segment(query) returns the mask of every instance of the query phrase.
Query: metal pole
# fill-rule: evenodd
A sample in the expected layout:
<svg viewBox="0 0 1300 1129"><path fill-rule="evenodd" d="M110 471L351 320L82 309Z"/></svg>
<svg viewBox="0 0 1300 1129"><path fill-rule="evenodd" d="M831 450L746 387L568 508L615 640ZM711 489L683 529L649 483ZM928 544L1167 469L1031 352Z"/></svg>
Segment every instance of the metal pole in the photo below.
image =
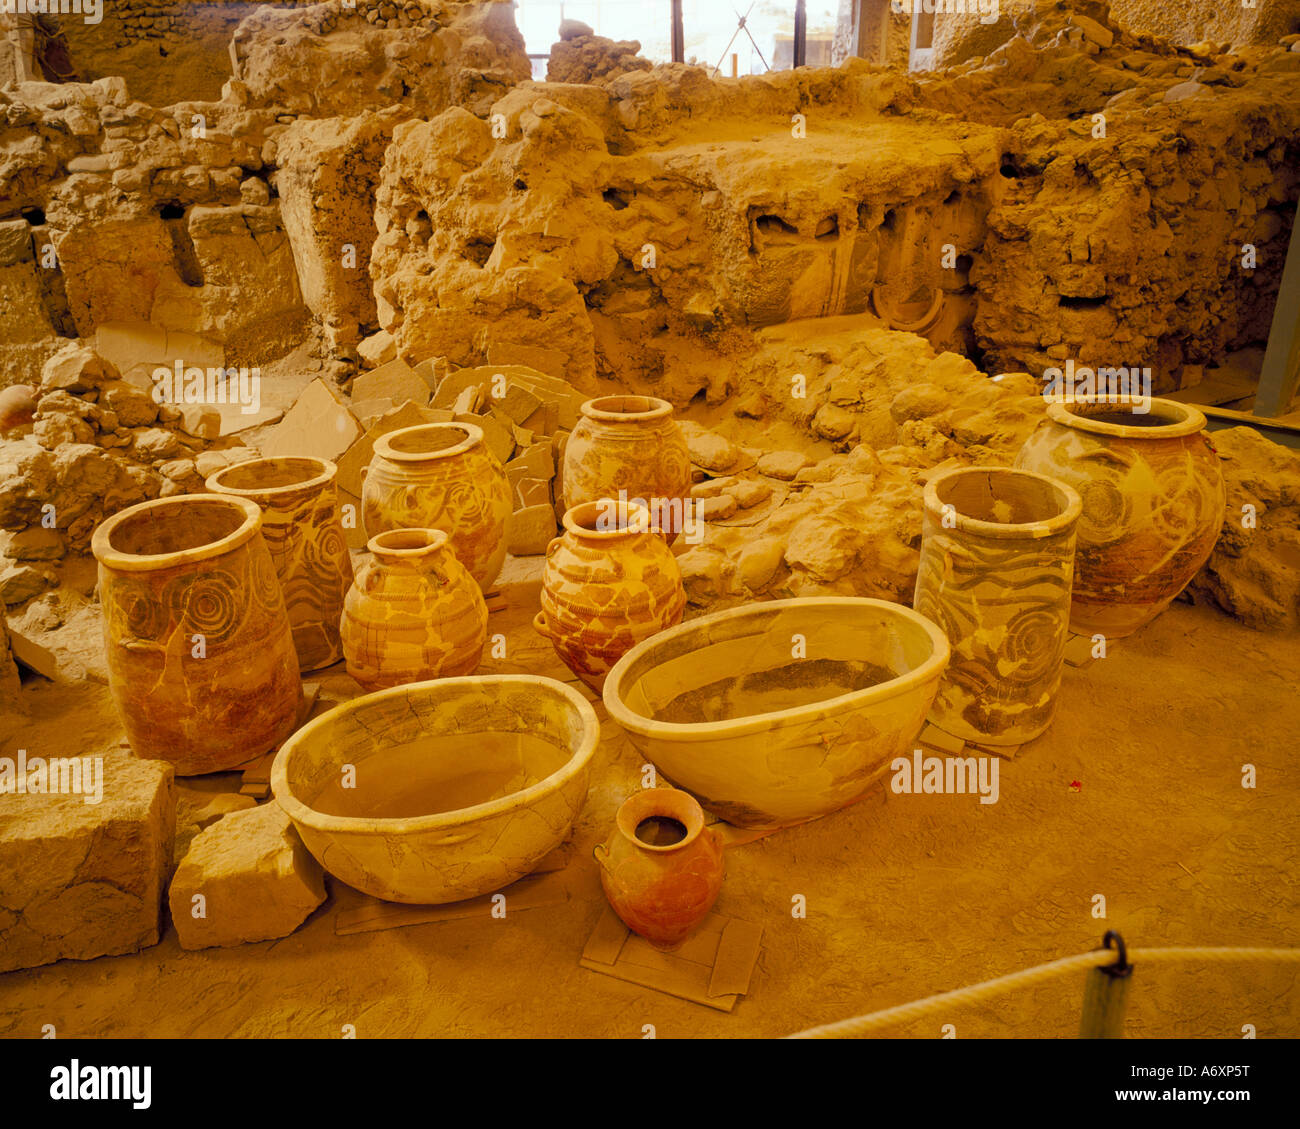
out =
<svg viewBox="0 0 1300 1129"><path fill-rule="evenodd" d="M796 0L794 23L793 56L793 68L799 68L806 65L806 0Z"/></svg>
<svg viewBox="0 0 1300 1129"><path fill-rule="evenodd" d="M670 37L672 62L684 63L684 34L682 0L671 0L671 32Z"/></svg>
<svg viewBox="0 0 1300 1129"><path fill-rule="evenodd" d="M1103 937L1103 948L1109 949L1114 939L1118 952L1116 963L1090 969L1087 974L1079 1034L1079 1038L1122 1038L1126 1004L1133 966L1127 962L1125 945L1118 932L1111 930Z"/></svg>

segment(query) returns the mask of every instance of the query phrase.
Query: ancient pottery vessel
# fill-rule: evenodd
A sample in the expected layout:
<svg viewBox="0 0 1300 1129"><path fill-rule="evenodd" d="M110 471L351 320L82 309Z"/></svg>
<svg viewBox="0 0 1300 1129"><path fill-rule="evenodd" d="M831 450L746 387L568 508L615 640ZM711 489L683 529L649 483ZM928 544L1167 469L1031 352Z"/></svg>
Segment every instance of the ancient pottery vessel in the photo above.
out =
<svg viewBox="0 0 1300 1129"><path fill-rule="evenodd" d="M345 595L352 580L353 570L339 514L335 463L314 457L267 457L228 466L208 477L205 484L210 492L249 498L262 509L262 534L279 577L301 672L314 671L334 664L343 656L339 625Z"/></svg>
<svg viewBox="0 0 1300 1129"><path fill-rule="evenodd" d="M366 691L442 677L470 674L478 665L487 634L488 611L479 588L452 552L445 532L431 529L402 529L378 534L367 543L373 559L361 565L343 606L341 630L348 672Z"/></svg>
<svg viewBox="0 0 1300 1129"><path fill-rule="evenodd" d="M376 440L363 485L363 520L368 537L396 528L428 528L446 531L453 551L483 591L494 581L506 556L505 523L512 510L511 491L504 470L484 442L482 429L468 422L420 425L395 431Z"/></svg>
<svg viewBox="0 0 1300 1129"><path fill-rule="evenodd" d="M539 632L551 639L559 659L598 693L611 666L634 645L681 620L686 600L679 566L663 538L651 530L649 511L634 504L607 501L585 503L567 511L563 520L565 532L549 544L543 576L540 611L533 622Z"/></svg>
<svg viewBox="0 0 1300 1129"><path fill-rule="evenodd" d="M913 607L945 630L953 652L929 716L942 730L978 743L1015 746L1042 734L1052 720L1068 628L1076 526L1083 503L1072 488L1033 472L994 467L959 469L931 480L925 488L922 549Z"/></svg>
<svg viewBox="0 0 1300 1129"><path fill-rule="evenodd" d="M269 751L293 730L301 692L298 664L280 586L271 556L261 536L262 511L250 499L212 495L186 495L140 503L103 521L93 535L111 692L133 750L141 757L169 761L181 776L231 769Z"/></svg>
<svg viewBox="0 0 1300 1129"><path fill-rule="evenodd" d="M664 399L639 396L610 396L589 400L581 406L581 418L566 442L562 470L563 493L566 509L603 499L623 500L648 506L655 528L671 543L682 529L684 508L691 492L691 466L684 437L672 417L672 405Z"/></svg>
<svg viewBox="0 0 1300 1129"><path fill-rule="evenodd" d="M330 873L355 888L385 900L423 905L459 901L502 888L533 870L543 857L565 840L586 798L589 768L600 730L592 708L575 689L542 677L503 675L447 679L406 685L360 697L327 712L295 733L273 762L271 789L310 851Z"/></svg>
<svg viewBox="0 0 1300 1129"><path fill-rule="evenodd" d="M627 927L660 948L670 949L678 947L709 913L721 891L724 873L721 839L705 824L702 808L688 793L672 788L645 789L625 800L617 812L615 833L608 844L597 845L594 852L601 869L601 882L608 901Z"/></svg>
<svg viewBox="0 0 1300 1129"><path fill-rule="evenodd" d="M1135 414L1128 404L1053 403L1048 406L1047 417L1019 451L1015 466L1052 476L1075 489L1082 496L1070 628L1077 633L1121 639L1153 620L1189 582L1212 553L1224 519L1225 489L1219 459L1204 431L1206 418L1193 407L1159 398L1150 400L1150 413Z"/></svg>
<svg viewBox="0 0 1300 1129"><path fill-rule="evenodd" d="M909 753L932 703L950 651L943 629L910 608L881 600L847 597L807 597L746 605L705 616L668 629L637 645L620 659L604 682L603 699L610 715L626 730L634 746L674 783L694 794L705 808L742 827L778 827L824 815L856 800L902 753Z"/></svg>

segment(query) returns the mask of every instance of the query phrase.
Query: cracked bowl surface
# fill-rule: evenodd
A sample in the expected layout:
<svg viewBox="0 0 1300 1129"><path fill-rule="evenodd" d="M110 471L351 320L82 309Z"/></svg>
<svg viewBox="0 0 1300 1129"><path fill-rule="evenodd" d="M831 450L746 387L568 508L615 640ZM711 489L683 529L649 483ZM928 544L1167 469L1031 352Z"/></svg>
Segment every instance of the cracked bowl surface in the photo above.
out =
<svg viewBox="0 0 1300 1129"><path fill-rule="evenodd" d="M764 828L783 826L828 814L858 798L897 756L909 753L929 710L950 654L947 638L937 625L906 606L880 600L848 597L809 597L746 605L698 618L653 636L625 654L607 676L603 694L608 713L626 730L634 745L673 783L694 794L705 808L738 826Z"/></svg>
<svg viewBox="0 0 1300 1129"><path fill-rule="evenodd" d="M408 684L357 698L313 720L287 740L273 765L271 780L275 798L291 819L308 849L326 870L350 886L384 900L416 904L440 904L474 897L502 888L532 871L539 861L566 839L587 796L589 766L598 743L599 725L591 706L575 690L547 678L502 675L452 678Z"/></svg>

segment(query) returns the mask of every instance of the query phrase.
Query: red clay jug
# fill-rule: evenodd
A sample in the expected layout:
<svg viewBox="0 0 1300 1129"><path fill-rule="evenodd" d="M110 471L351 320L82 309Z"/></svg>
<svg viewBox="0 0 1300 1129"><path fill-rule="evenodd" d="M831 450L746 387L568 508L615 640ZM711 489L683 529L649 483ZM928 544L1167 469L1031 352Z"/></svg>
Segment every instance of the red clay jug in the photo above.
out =
<svg viewBox="0 0 1300 1129"><path fill-rule="evenodd" d="M661 949L677 949L710 912L721 890L724 872L721 839L705 825L703 809L689 793L671 788L653 788L635 794L621 805L616 816L616 832L607 848L603 843L595 848L606 898L627 927Z"/></svg>

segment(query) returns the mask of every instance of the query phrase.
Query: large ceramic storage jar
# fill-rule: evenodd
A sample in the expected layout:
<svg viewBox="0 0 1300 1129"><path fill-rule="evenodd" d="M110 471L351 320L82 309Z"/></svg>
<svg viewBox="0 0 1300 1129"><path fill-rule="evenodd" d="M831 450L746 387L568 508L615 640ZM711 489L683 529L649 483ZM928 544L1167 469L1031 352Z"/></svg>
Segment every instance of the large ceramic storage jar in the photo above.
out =
<svg viewBox="0 0 1300 1129"><path fill-rule="evenodd" d="M1204 414L1187 405L1157 398L1149 400L1149 412L1136 412L1127 404L1050 403L1046 419L1022 446L1015 466L1053 476L1075 489L1082 497L1070 628L1077 633L1121 639L1150 622L1179 594L1212 553L1224 519L1225 489L1219 459L1206 434Z"/></svg>
<svg viewBox="0 0 1300 1129"><path fill-rule="evenodd" d="M512 510L510 486L499 462L485 444L482 429L466 422L418 425L389 433L376 441L363 486L363 520L368 538L398 528L428 528L446 531L455 554L483 591L495 580L506 555L505 524Z"/></svg>
<svg viewBox="0 0 1300 1129"><path fill-rule="evenodd" d="M406 529L377 534L367 545L373 557L359 568L355 583L348 593L341 621L348 673L366 690L373 691L407 683L469 674L478 667L487 633L488 612L480 589L452 552L445 532L429 529Z"/></svg>
<svg viewBox="0 0 1300 1129"><path fill-rule="evenodd" d="M141 757L171 762L180 776L228 770L269 751L292 732L301 695L299 670L279 581L261 533L261 511L250 499L212 495L186 495L140 503L107 519L93 532L92 549L97 559L110 689L133 750Z"/></svg>
<svg viewBox="0 0 1300 1129"><path fill-rule="evenodd" d="M344 598L353 578L352 566L340 518L336 483L337 467L332 461L311 457L268 457L231 465L209 476L205 483L210 492L249 498L263 510L262 533L280 581L300 668L304 673L330 666L343 658L339 626Z"/></svg>
<svg viewBox="0 0 1300 1129"><path fill-rule="evenodd" d="M664 540L650 529L649 511L639 506L613 502L589 502L568 510L563 520L565 532L549 544L542 582L541 610L534 620L537 630L551 639L556 652L565 665L599 693L610 668L634 645L681 621L686 599L679 566Z"/></svg>
<svg viewBox="0 0 1300 1129"><path fill-rule="evenodd" d="M697 801L684 791L668 788L645 789L626 800L617 812L615 833L608 844L595 847L603 888L610 905L629 928L661 949L678 948L710 912L720 892L724 876L723 847L717 835L705 825L704 814Z"/></svg>
<svg viewBox="0 0 1300 1129"><path fill-rule="evenodd" d="M946 630L952 654L928 718L942 729L975 743L1017 746L1043 733L1053 718L1068 627L1076 526L1081 510L1080 496L1070 487L1034 472L992 467L959 469L931 480L925 488L922 548L913 607Z"/></svg>
<svg viewBox="0 0 1300 1129"><path fill-rule="evenodd" d="M581 418L566 442L562 467L563 498L567 509L608 498L648 506L656 529L662 531L670 544L683 527L683 514L691 489L691 466L685 440L672 416L673 408L665 399L639 396L608 396L587 401L581 408Z"/></svg>

